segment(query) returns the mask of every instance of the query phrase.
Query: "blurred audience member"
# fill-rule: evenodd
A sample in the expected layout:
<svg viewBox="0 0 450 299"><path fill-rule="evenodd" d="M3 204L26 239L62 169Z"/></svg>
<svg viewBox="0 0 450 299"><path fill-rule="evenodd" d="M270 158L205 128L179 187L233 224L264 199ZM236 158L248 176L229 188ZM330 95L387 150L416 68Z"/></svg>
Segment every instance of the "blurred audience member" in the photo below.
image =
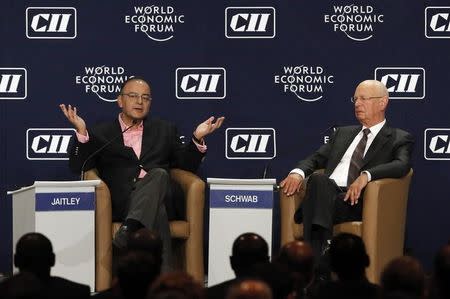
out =
<svg viewBox="0 0 450 299"><path fill-rule="evenodd" d="M289 271L292 275L294 282L295 298L305 298L309 292L309 289L314 279L314 254L311 246L307 243L303 241L293 241L283 246L277 259L277 262L286 266Z"/></svg>
<svg viewBox="0 0 450 299"><path fill-rule="evenodd" d="M424 298L425 294L425 275L422 267L418 260L412 257L406 256L399 257L391 261L384 269L381 275L381 283L383 298Z"/></svg>
<svg viewBox="0 0 450 299"><path fill-rule="evenodd" d="M270 288L265 282L257 280L249 279L245 279L235 283L230 287L226 297L226 299L272 299L272 293Z"/></svg>
<svg viewBox="0 0 450 299"><path fill-rule="evenodd" d="M237 278L212 286L207 289L207 297L211 299L224 299L228 289L237 279L250 276L252 266L259 263L265 263L269 261L268 250L268 244L262 237L255 233L244 233L236 238L232 247L232 256L230 256L230 264Z"/></svg>
<svg viewBox="0 0 450 299"><path fill-rule="evenodd" d="M142 228L130 234L129 237L127 249L121 252L115 257L118 261L113 264L114 269L115 267L113 280L111 288L100 292L93 296L96 299L118 299L123 298L117 275L117 269L119 261L129 252L142 252L143 254L147 254L151 256L155 263L155 271L158 271L158 276L161 268L162 260L162 240L157 232L146 228Z"/></svg>
<svg viewBox="0 0 450 299"><path fill-rule="evenodd" d="M80 284L60 277L51 276L51 269L55 264L55 255L50 240L42 234L33 232L25 234L18 240L14 257L14 264L19 270L19 274L15 275L3 282L0 288L0 297L3 298L63 298L89 298L90 294L90 290L89 286Z"/></svg>
<svg viewBox="0 0 450 299"><path fill-rule="evenodd" d="M358 236L347 233L341 233L332 239L329 250L331 270L337 275L337 281L333 281L325 282L315 287L314 298L365 298L363 299L377 298L379 294L378 287L368 281L364 270L369 266L370 262L362 239Z"/></svg>
<svg viewBox="0 0 450 299"><path fill-rule="evenodd" d="M163 274L151 285L150 290L147 296L148 299L152 299L156 297L160 298L160 294L163 293L174 292L171 294L182 293L185 297L180 298L192 299L205 299L205 293L203 287L188 274L180 271L175 271L177 272L165 273ZM181 297L174 297L179 298Z"/></svg>
<svg viewBox="0 0 450 299"><path fill-rule="evenodd" d="M433 281L432 296L433 299L446 299L450 298L450 243L441 248L436 255L434 261Z"/></svg>

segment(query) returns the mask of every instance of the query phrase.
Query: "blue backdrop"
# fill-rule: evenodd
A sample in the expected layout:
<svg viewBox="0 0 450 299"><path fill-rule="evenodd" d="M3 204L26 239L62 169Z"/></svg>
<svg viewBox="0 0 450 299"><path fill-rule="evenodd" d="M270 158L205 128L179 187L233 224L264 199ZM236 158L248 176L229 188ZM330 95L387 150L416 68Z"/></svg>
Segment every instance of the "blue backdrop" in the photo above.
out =
<svg viewBox="0 0 450 299"><path fill-rule="evenodd" d="M450 134L448 93L450 56L450 8L445 1L386 0L382 1L158 1L23 1L3 0L0 4L0 134L0 231L0 270L10 270L11 232L11 201L5 191L32 184L36 180L74 180L78 177L68 171L67 163L67 144L72 132L57 104L63 103L75 105L88 124L116 117L119 111L114 99L121 82L131 76L142 76L151 83L153 98L151 114L174 121L183 135L190 136L196 125L211 115L226 116L225 127L207 138L208 154L200 170L201 177L258 178L268 169L267 177L284 178L296 162L322 145L332 126L356 123L350 99L358 82L372 78L382 80L392 93L387 118L390 125L408 130L415 136L414 171L408 206L406 247L428 267L436 250L449 239L450 224L447 186L450 176L448 168Z"/></svg>

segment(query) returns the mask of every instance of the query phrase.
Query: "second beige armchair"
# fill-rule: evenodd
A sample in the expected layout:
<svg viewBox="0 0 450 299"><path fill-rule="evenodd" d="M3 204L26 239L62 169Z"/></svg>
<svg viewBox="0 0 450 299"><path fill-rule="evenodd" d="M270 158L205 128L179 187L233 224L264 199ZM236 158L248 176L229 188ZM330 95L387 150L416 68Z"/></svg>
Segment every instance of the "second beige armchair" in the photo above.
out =
<svg viewBox="0 0 450 299"><path fill-rule="evenodd" d="M365 244L367 252L370 258L370 265L366 271L368 279L372 282L378 283L380 278L380 274L385 265L394 258L402 255L403 251L406 217L407 202L410 182L413 172L412 168L407 175L401 178L397 179L386 178L370 182L365 189L363 197L364 203L362 221L348 222L340 224L334 226L334 234L345 232L356 234L362 238ZM290 197L281 192L280 194L281 226L281 246L303 236L303 225L294 223L294 214L304 197L306 181L302 185L300 192Z"/></svg>

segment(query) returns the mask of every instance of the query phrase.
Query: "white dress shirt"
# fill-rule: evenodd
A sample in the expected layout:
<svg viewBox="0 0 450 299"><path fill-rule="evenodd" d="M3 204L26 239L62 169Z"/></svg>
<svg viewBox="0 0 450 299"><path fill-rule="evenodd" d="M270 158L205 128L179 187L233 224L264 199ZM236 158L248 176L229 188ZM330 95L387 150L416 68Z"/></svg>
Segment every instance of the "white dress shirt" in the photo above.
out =
<svg viewBox="0 0 450 299"><path fill-rule="evenodd" d="M363 130L368 127L363 126L360 132L356 136L344 154L341 160L336 167L333 172L329 178L334 180L338 186L345 187L347 186L347 180L349 168L351 157L357 145L363 136ZM371 127L369 127L370 131L364 152L364 156L375 138L386 122L386 118L383 121ZM305 177L304 171L299 168L295 168L290 172L300 174L304 179ZM367 171L362 171L367 174L369 183L371 180L371 174Z"/></svg>

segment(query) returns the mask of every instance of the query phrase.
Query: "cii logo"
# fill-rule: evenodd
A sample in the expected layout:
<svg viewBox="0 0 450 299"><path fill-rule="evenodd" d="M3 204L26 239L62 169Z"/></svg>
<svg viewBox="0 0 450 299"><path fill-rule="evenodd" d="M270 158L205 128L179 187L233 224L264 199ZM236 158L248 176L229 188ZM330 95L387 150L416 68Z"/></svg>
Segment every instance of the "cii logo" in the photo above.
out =
<svg viewBox="0 0 450 299"><path fill-rule="evenodd" d="M28 160L68 160L68 146L75 130L70 128L29 128L26 133L26 141L27 145L26 154Z"/></svg>
<svg viewBox="0 0 450 299"><path fill-rule="evenodd" d="M424 68L416 67L377 67L374 75L375 79L380 81L388 88L390 99L424 99L425 95L425 72Z"/></svg>
<svg viewBox="0 0 450 299"><path fill-rule="evenodd" d="M0 99L25 99L27 96L27 70L24 68L0 68Z"/></svg>
<svg viewBox="0 0 450 299"><path fill-rule="evenodd" d="M226 96L226 71L224 68L216 67L208 67L204 68L196 67L190 68L177 68L175 76L175 85L176 97L179 99L224 99Z"/></svg>
<svg viewBox="0 0 450 299"><path fill-rule="evenodd" d="M450 38L450 7L444 7L435 6L431 7L427 7L425 10L425 36L428 38Z"/></svg>
<svg viewBox="0 0 450 299"><path fill-rule="evenodd" d="M273 159L276 155L276 143L275 130L272 128L228 128L226 131L225 141L226 147L225 153L227 159Z"/></svg>
<svg viewBox="0 0 450 299"><path fill-rule="evenodd" d="M26 36L30 39L74 39L77 35L77 22L76 9L72 7L28 7L26 10Z"/></svg>
<svg viewBox="0 0 450 299"><path fill-rule="evenodd" d="M424 158L427 160L450 160L450 128L427 128L424 133Z"/></svg>
<svg viewBox="0 0 450 299"><path fill-rule="evenodd" d="M227 7L225 10L225 36L228 38L274 38L276 34L276 15L275 8L271 7Z"/></svg>

